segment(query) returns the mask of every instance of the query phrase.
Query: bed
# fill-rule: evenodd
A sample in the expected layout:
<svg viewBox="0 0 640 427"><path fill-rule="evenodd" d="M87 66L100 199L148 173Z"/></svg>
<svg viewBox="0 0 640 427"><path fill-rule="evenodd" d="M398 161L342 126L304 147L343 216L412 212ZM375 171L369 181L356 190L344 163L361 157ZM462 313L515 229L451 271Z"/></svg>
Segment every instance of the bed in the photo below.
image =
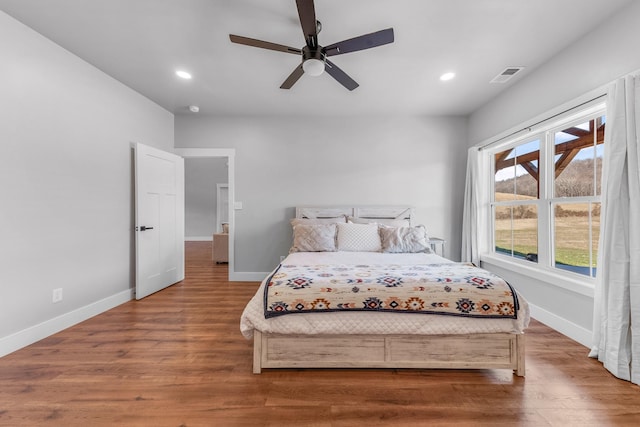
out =
<svg viewBox="0 0 640 427"><path fill-rule="evenodd" d="M502 279L474 266L450 261L429 250L427 233L413 224L413 208L401 207L304 207L295 209L293 251L261 284L257 292L245 308L241 318L241 332L248 339L253 339L253 372L259 374L265 368L409 368L432 369L511 369L518 377L525 374L525 348L524 331L529 321L529 304L509 285L499 293L493 284ZM495 288L496 298L502 298L501 302L486 303L493 310L482 311L476 303L470 312L469 306L445 301L421 306L428 314L413 313L409 303L400 311L392 296L401 288L407 288L409 292L430 292L423 286L425 273L433 281L454 281L443 288L464 288L455 284L456 277L469 277L470 272L484 280L494 280L491 286L476 283L470 287L472 292L484 292L488 288ZM333 230L332 226L319 224L336 224L335 247L307 247L300 230ZM375 226L381 238L382 248L362 246L362 237L352 248L344 238L353 229L370 231ZM315 296L286 300L289 289L312 291L308 283L314 282L315 292L324 292ZM375 289L388 293L380 298L367 297L366 292ZM385 235L395 236L396 243L385 241ZM508 307L512 309L501 312L494 307ZM404 282L398 287L394 281L399 278ZM320 239L314 236L313 244L317 246ZM398 231L405 240L398 242ZM453 297L451 291L442 298Z"/></svg>

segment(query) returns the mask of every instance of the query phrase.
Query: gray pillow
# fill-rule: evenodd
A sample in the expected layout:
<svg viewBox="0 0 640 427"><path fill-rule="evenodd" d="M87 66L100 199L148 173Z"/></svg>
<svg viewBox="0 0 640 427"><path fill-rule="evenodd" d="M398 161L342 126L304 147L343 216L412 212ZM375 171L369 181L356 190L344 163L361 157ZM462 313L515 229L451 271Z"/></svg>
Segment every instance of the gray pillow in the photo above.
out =
<svg viewBox="0 0 640 427"><path fill-rule="evenodd" d="M331 252L336 251L336 233L337 227L334 222L333 224L298 224L293 227L293 235L294 233L293 245L290 252Z"/></svg>
<svg viewBox="0 0 640 427"><path fill-rule="evenodd" d="M380 227L379 230L382 246L382 252L397 253L415 253L419 252L428 253L432 253L425 227L421 225L414 227Z"/></svg>

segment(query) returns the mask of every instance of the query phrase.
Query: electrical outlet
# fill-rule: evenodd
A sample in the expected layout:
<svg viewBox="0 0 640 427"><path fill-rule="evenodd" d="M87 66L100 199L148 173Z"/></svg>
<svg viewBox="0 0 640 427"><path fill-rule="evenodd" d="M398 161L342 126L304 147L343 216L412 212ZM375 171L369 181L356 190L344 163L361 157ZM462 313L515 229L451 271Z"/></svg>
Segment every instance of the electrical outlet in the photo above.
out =
<svg viewBox="0 0 640 427"><path fill-rule="evenodd" d="M57 288L53 290L52 297L52 303L57 303L62 301L63 297L63 289L61 288Z"/></svg>

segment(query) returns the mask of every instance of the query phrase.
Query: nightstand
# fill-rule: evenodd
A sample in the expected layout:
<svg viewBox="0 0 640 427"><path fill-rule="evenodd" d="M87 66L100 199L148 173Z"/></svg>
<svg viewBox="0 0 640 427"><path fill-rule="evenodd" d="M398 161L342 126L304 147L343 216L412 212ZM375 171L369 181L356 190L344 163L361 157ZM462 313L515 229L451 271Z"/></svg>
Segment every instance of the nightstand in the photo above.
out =
<svg viewBox="0 0 640 427"><path fill-rule="evenodd" d="M225 233L217 233L213 235L213 240L212 259L217 263L228 263L228 238L229 234Z"/></svg>
<svg viewBox="0 0 640 427"><path fill-rule="evenodd" d="M431 247L431 248L434 252L435 253L443 257L445 256L445 246L446 240L445 240L441 238L434 237L430 237L429 239L429 243Z"/></svg>

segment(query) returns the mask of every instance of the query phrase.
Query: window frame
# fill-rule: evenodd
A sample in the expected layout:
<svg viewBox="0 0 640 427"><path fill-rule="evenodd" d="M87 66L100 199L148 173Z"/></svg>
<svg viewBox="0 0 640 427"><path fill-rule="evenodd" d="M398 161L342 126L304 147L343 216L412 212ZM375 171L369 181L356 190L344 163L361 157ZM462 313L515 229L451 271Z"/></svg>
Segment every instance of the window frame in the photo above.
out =
<svg viewBox="0 0 640 427"><path fill-rule="evenodd" d="M550 278L551 282L570 289L583 288L581 293L592 294L596 278L570 271L555 266L555 206L563 203L590 202L601 203L601 195L573 197L555 197L555 133L564 130L568 126L606 115L606 103L602 98L550 118L515 135L484 147L482 150L488 166L486 180L487 195L486 212L487 230L485 250L480 258L507 268L517 268L519 272L532 276L540 274ZM539 167L539 191L538 198L524 201L514 200L496 202L495 197L495 154L527 143L536 139L540 140ZM522 204L536 205L538 216L538 260L534 262L497 252L495 244L496 227L495 220L495 210L497 206L508 206L513 207ZM591 224L589 234L593 231Z"/></svg>

